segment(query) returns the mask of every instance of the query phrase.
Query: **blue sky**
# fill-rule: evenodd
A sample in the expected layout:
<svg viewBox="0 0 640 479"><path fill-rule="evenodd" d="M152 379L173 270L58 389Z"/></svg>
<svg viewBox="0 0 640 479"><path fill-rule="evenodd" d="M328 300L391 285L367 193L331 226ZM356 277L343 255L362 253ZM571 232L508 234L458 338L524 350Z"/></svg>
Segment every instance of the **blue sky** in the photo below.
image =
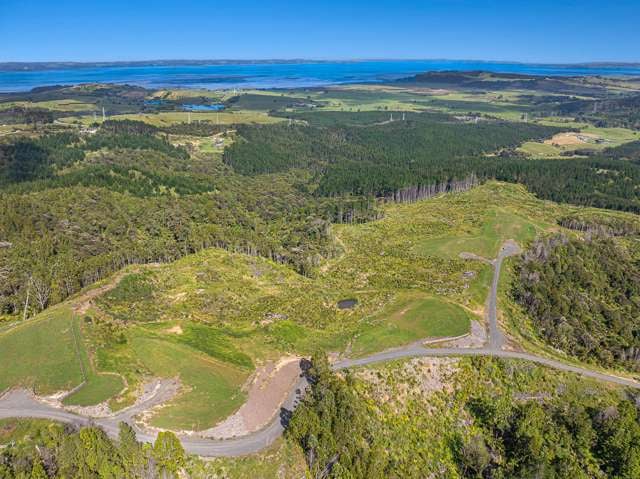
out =
<svg viewBox="0 0 640 479"><path fill-rule="evenodd" d="M297 58L328 59L368 58L430 58L508 60L533 62L640 61L640 0L555 0L519 1L413 0L325 1L191 0L170 1L162 0L0 0L0 61L95 61L187 58L192 59L230 59Z"/></svg>

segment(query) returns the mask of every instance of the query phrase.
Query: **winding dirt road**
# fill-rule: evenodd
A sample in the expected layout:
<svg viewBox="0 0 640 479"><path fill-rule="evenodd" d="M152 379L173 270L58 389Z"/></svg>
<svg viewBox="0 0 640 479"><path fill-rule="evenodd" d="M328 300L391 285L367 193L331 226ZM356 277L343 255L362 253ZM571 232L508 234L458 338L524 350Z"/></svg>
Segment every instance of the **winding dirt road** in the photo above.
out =
<svg viewBox="0 0 640 479"><path fill-rule="evenodd" d="M640 383L633 380L576 366L552 359L524 352L504 350L505 337L498 325L497 312L497 293L502 262L507 257L517 254L520 250L515 242L507 241L503 245L496 259L490 262L494 268L494 274L487 304L487 317L489 324L489 335L488 344L479 348L467 348L453 347L431 348L415 343L396 349L378 353L362 358L341 360L334 363L333 368L337 370L404 358L424 356L437 357L460 356L488 356L528 361L559 370L579 374L590 378L640 390ZM155 440L156 433L140 430L135 424L135 416L163 401L163 393L161 389L158 393L144 401L107 418L93 419L59 409L39 401L26 391L22 390L11 391L0 398L0 418L21 417L50 419L82 426L93 424L102 427L110 437L117 437L119 423L123 421L133 426L140 441L151 442ZM186 452L208 457L239 456L257 452L271 445L284 432L284 426L308 385L305 378L302 374L281 406L280 413L264 428L248 435L232 439L218 440L203 438L196 436L179 436Z"/></svg>

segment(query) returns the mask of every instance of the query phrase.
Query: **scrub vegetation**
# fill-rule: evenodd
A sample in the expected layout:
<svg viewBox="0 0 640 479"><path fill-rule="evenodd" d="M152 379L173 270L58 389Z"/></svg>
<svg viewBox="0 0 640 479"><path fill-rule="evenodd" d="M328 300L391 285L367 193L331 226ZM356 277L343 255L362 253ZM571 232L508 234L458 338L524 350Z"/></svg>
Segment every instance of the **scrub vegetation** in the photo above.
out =
<svg viewBox="0 0 640 479"><path fill-rule="evenodd" d="M365 369L358 369L339 375L331 372L325 359L317 356L310 371L311 391L296 410L286 436L302 447L311 475L325 471L326 477L423 477L427 474L450 478L505 477L632 477L637 474L638 452L635 445L640 435L640 420L634 400L622 392L567 375L518 362L486 358L464 359L418 359Z"/></svg>

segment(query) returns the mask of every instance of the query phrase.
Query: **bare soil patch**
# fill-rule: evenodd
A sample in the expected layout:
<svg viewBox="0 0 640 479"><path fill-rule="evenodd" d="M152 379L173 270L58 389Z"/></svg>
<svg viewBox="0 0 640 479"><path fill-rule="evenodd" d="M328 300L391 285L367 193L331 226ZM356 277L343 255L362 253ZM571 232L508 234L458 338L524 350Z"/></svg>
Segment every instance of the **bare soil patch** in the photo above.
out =
<svg viewBox="0 0 640 479"><path fill-rule="evenodd" d="M451 347L469 348L475 348L484 346L488 339L487 331L485 325L479 321L471 320L470 334L449 343Z"/></svg>
<svg viewBox="0 0 640 479"><path fill-rule="evenodd" d="M427 398L436 392L453 392L453 379L458 370L459 358L431 357L422 357L408 360L402 364L399 368L392 371L390 376L386 374L380 374L376 368L359 368L355 373L358 378L363 380L372 385L371 392L375 400L382 403L391 404L398 411L403 408L410 397L418 397Z"/></svg>
<svg viewBox="0 0 640 479"><path fill-rule="evenodd" d="M301 358L289 356L282 358L276 362L270 361L256 371L245 385L247 392L247 400L238 411L214 427L198 434L203 436L223 439L250 434L264 427L274 417L301 373L299 364Z"/></svg>
<svg viewBox="0 0 640 479"><path fill-rule="evenodd" d="M584 144L592 142L598 138L596 135L584 133L572 132L566 132L564 133L559 133L555 135L550 139L545 140L543 143L556 146L571 146Z"/></svg>
<svg viewBox="0 0 640 479"><path fill-rule="evenodd" d="M181 326L180 325L176 325L166 330L165 331L165 332L171 334L181 335L183 334L183 330Z"/></svg>

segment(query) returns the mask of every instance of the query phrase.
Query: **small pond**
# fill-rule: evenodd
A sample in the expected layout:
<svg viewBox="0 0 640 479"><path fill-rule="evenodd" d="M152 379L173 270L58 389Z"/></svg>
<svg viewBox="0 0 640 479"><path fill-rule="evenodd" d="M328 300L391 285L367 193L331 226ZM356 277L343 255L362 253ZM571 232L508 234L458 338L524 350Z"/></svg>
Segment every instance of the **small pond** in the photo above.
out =
<svg viewBox="0 0 640 479"><path fill-rule="evenodd" d="M147 99L145 100L144 101L144 105L149 106L159 106L164 104L165 103L164 100L160 99Z"/></svg>
<svg viewBox="0 0 640 479"><path fill-rule="evenodd" d="M358 302L356 299L345 299L338 301L337 305L339 309L350 309L356 306Z"/></svg>
<svg viewBox="0 0 640 479"><path fill-rule="evenodd" d="M182 107L184 110L193 111L219 111L224 110L225 106L222 104L183 104Z"/></svg>

